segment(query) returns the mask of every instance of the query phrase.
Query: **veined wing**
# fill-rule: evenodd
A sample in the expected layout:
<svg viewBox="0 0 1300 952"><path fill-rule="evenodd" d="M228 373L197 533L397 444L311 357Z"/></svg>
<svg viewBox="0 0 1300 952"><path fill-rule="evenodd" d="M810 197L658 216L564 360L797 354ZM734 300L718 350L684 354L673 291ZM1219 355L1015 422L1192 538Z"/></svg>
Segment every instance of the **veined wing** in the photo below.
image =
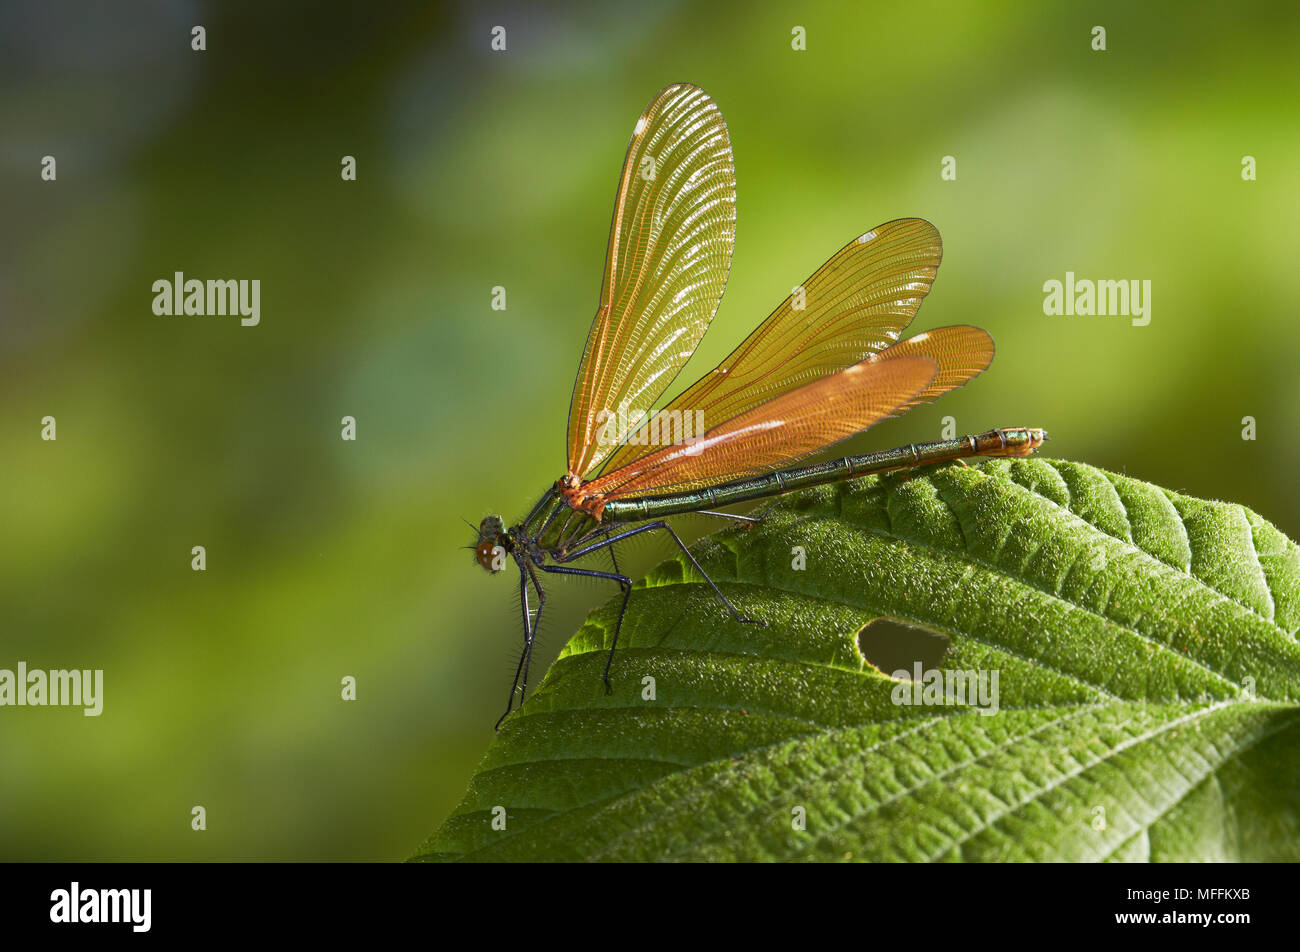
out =
<svg viewBox="0 0 1300 952"><path fill-rule="evenodd" d="M622 444L641 413L648 412L690 357L714 316L728 277L735 237L736 195L734 163L725 122L715 102L696 86L677 84L666 87L650 102L637 121L625 159L615 204L598 310L589 333L574 388L568 424L568 471L582 478L599 468Z"/></svg>
<svg viewBox="0 0 1300 952"><path fill-rule="evenodd" d="M883 418L895 416L963 385L988 367L995 353L992 338L978 326L954 325L923 332L891 346L857 364L765 402L706 432L695 444L648 448L648 454L587 484L589 491L619 497L642 495L707 486L784 467L871 426ZM738 434L763 434L763 440L744 442ZM928 371L928 377L917 368L918 360ZM799 421L793 430L781 429ZM711 448L720 443L726 452ZM912 389L923 375L927 379Z"/></svg>
<svg viewBox="0 0 1300 952"><path fill-rule="evenodd" d="M927 390L939 369L934 359L920 353L884 359L879 354L774 398L712 428L694 442L661 447L622 468L605 474L582 487L584 497L624 498L710 486L781 467L853 435L908 406Z"/></svg>
<svg viewBox="0 0 1300 952"><path fill-rule="evenodd" d="M797 289L722 362L674 400L662 414L701 414L706 426L732 418L768 400L850 366L896 342L930 290L942 257L942 243L936 227L921 219L901 219L881 225L848 243ZM654 450L640 432L609 459L607 473L619 469Z"/></svg>
<svg viewBox="0 0 1300 952"><path fill-rule="evenodd" d="M962 386L989 367L994 356L995 348L991 336L983 329L969 325L952 325L921 333L891 346L877 355L877 359L896 359L920 355L927 356L935 362L937 369L935 376L926 388L898 410L898 415L916 405L933 401L944 393Z"/></svg>

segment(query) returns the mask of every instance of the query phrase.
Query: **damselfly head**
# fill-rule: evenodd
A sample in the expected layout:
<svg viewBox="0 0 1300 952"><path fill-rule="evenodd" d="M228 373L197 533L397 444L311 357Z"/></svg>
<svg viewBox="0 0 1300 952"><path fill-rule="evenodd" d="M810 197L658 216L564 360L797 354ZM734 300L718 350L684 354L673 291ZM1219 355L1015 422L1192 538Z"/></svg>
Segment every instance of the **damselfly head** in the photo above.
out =
<svg viewBox="0 0 1300 952"><path fill-rule="evenodd" d="M504 523L500 516L490 515L482 520L478 529L479 537L475 547L476 560L481 567L494 574L505 567L505 557L513 548L513 543L505 529Z"/></svg>

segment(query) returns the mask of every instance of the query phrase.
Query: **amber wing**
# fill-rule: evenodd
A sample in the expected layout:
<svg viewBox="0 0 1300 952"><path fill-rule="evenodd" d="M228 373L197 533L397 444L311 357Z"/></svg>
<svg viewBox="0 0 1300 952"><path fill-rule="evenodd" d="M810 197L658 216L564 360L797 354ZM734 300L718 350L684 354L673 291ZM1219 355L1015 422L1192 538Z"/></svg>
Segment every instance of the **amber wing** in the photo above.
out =
<svg viewBox="0 0 1300 952"><path fill-rule="evenodd" d="M617 191L598 310L590 330L574 388L568 424L568 470L582 478L599 469L622 444L641 413L648 413L692 354L713 317L725 288L735 240L736 192L734 164L726 125L716 103L696 86L675 83L654 97L635 124Z"/></svg>

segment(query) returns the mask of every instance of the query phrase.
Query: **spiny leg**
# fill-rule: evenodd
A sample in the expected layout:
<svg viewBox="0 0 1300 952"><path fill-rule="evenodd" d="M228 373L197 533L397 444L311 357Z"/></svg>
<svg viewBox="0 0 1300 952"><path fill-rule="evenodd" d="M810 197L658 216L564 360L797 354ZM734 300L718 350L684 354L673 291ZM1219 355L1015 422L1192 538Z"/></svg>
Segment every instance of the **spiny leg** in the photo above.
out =
<svg viewBox="0 0 1300 952"><path fill-rule="evenodd" d="M545 593L541 587L531 563L524 563L538 596L538 610L533 622L532 633L528 639L525 656L523 660L522 682L520 696L520 706L525 701L531 657L545 604Z"/></svg>
<svg viewBox="0 0 1300 952"><path fill-rule="evenodd" d="M608 546L607 551L609 552L614 569L615 574L623 575L620 568L619 568L616 555L616 548L613 546ZM607 530L606 536L608 536L609 531L613 530Z"/></svg>
<svg viewBox="0 0 1300 952"><path fill-rule="evenodd" d="M766 515L780 504L780 499L752 515L746 515L710 510L696 510L692 514L696 515L713 516L733 520L741 523L748 529L760 523ZM601 526L590 531L569 544L577 549L586 552L600 547L589 545L599 540L603 543L608 542L611 534L618 526ZM615 568L615 572L621 574L621 570L618 568L612 545L609 549ZM559 561L567 561L570 556L566 556Z"/></svg>
<svg viewBox="0 0 1300 952"><path fill-rule="evenodd" d="M527 571L521 567L520 572L520 591L521 607L524 626L524 642L506 709L494 726L494 730L499 731L502 723L511 712L516 694L519 689L521 674L523 678L523 691L520 695L520 705L522 705L526 691L528 666L533 648L536 626L540 621L545 602L545 594L530 566ZM532 618L529 608L527 592L527 577L531 577L538 595L539 603L536 619Z"/></svg>
<svg viewBox="0 0 1300 952"><path fill-rule="evenodd" d="M609 677L609 673L632 588L631 579L625 576L594 570L574 568L556 565L542 565L542 570L550 573L595 578L600 578L618 582L623 589L623 597L603 676L606 695L613 693Z"/></svg>
<svg viewBox="0 0 1300 952"><path fill-rule="evenodd" d="M767 622L742 616L735 608L703 569L689 550L669 525L663 521L656 521L609 536L600 541L584 546L564 555L560 561L567 562L596 550L610 546L619 541L644 532L662 530L668 533L695 569L705 580L736 621L741 623L758 624L766 627Z"/></svg>
<svg viewBox="0 0 1300 952"><path fill-rule="evenodd" d="M582 548L587 544L596 540L607 540L614 529L613 525L594 529L571 544ZM612 562L614 574L623 575L617 561L616 550L612 545L606 547ZM559 561L567 561L567 558L560 558Z"/></svg>
<svg viewBox="0 0 1300 952"><path fill-rule="evenodd" d="M499 730L502 723L512 710L515 697L518 689L519 679L528 650L531 639L531 619L529 610L526 586L527 582L526 574L521 566L520 571L520 594L521 608L524 627L524 645L520 656L506 709L494 726L494 730Z"/></svg>

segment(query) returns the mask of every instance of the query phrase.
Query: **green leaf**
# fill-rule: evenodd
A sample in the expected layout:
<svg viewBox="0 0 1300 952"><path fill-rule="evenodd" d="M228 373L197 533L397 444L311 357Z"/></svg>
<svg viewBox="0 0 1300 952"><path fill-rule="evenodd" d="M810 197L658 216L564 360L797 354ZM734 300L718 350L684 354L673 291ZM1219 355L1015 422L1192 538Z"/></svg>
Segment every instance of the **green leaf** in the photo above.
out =
<svg viewBox="0 0 1300 952"><path fill-rule="evenodd" d="M1198 500L1083 464L1032 459L937 467L912 476L873 477L791 495L749 530L729 530L694 547L704 567L743 612L769 621L767 628L735 623L700 579L677 559L658 568L633 592L612 671L616 691L606 697L600 678L619 599L592 613L536 691L496 736L462 803L414 858L493 860L1300 860L1300 548L1258 515L1238 505ZM941 671L997 673L997 705L895 704L914 688L875 669L859 652L859 631L879 616L900 619L951 639ZM493 829L493 807L505 808L505 830ZM796 545L806 552L806 569L792 569ZM645 678L654 678L654 700L645 699Z"/></svg>

